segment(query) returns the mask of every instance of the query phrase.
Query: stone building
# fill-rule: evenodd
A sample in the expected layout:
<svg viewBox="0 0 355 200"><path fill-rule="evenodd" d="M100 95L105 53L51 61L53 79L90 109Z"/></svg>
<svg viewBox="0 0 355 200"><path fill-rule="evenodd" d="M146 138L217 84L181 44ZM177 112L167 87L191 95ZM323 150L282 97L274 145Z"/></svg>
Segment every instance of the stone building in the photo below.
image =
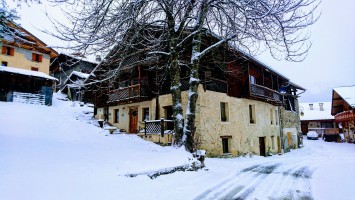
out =
<svg viewBox="0 0 355 200"><path fill-rule="evenodd" d="M199 96L197 101L195 141L197 148L207 150L208 156L235 156L249 154L265 155L280 153L291 148L297 148L298 144L297 136L300 131L300 125L297 100L299 91L304 91L305 89L293 83L286 77L254 58L243 52L228 45L222 45L216 50L205 56L201 64L200 78L201 82L198 88ZM139 135L145 139L160 143L170 144L173 138L168 130L164 136L148 131L147 123L161 123L159 119L172 120L172 98L170 92L170 76L161 77L165 74L152 66L162 66L168 61L161 57L152 57L147 48L128 52L119 52L121 48L115 48L107 57L108 61L97 66L88 80L99 82L105 78L114 69L119 69L117 75L113 78L95 85L97 90L95 100L95 118L103 119L125 132ZM186 112L187 105L189 74L188 67L182 65L180 72L181 76L182 106ZM205 44L212 43L215 36L205 35ZM170 123L163 121L165 129L173 129ZM127 57L112 59L112 55L131 55ZM183 54L187 61L192 56L185 50Z"/></svg>

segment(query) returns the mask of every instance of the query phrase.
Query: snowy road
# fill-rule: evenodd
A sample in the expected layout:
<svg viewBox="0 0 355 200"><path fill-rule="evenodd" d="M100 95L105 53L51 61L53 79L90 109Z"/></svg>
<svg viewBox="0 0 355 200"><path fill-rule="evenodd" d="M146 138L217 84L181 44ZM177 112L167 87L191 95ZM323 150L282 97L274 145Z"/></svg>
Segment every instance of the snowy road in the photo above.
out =
<svg viewBox="0 0 355 200"><path fill-rule="evenodd" d="M91 117L89 107L76 106L69 102L63 102L55 99L52 107L0 102L0 160L0 200L11 200L33 199L38 200L83 200L115 200L119 199L132 200L140 199L149 200L204 200L209 199L218 200L227 199L276 200L280 199L295 200L303 199L326 200L338 199L343 200L355 200L355 144L329 143L320 140L316 141L304 140L304 147L285 154L266 157L255 156L225 159L215 158L207 158L205 162L207 168L194 172L177 172L151 179L145 175L141 175L131 178L124 175L131 173L138 173L178 166L188 163L191 155L182 149L176 149L172 147L162 147L143 140L134 135L118 134L107 134L101 129L88 122Z"/></svg>
<svg viewBox="0 0 355 200"><path fill-rule="evenodd" d="M310 185L310 181L313 171L306 166L288 166L271 162L260 165L255 165L244 169L234 175L221 183L209 189L194 199L196 200L219 199L257 199L261 195L270 199L313 199L311 196ZM284 191L287 191L286 195Z"/></svg>
<svg viewBox="0 0 355 200"><path fill-rule="evenodd" d="M312 199L355 199L354 192L349 192L349 190L353 191L351 187L355 185L355 175L353 171L342 173L343 169L336 166L341 165L346 166L346 163L355 163L355 157L354 155L355 145L351 144L329 143L321 141L307 141L306 139L304 148L286 154L282 156L274 156L266 158L244 160L240 163L243 167L235 163L238 169L217 183L197 195L193 200L238 199L242 200L253 199L271 199L303 200ZM344 188L348 187L348 191Z"/></svg>

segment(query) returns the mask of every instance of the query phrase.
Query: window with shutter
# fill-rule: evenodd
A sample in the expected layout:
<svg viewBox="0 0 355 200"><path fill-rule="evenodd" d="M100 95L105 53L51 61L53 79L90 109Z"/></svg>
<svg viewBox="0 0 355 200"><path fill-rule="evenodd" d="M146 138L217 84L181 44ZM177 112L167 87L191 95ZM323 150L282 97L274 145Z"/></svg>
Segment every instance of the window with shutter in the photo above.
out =
<svg viewBox="0 0 355 200"><path fill-rule="evenodd" d="M32 53L32 61L41 62L42 62L42 55L36 53Z"/></svg>
<svg viewBox="0 0 355 200"><path fill-rule="evenodd" d="M14 48L6 46L2 46L2 54L10 56L14 56Z"/></svg>

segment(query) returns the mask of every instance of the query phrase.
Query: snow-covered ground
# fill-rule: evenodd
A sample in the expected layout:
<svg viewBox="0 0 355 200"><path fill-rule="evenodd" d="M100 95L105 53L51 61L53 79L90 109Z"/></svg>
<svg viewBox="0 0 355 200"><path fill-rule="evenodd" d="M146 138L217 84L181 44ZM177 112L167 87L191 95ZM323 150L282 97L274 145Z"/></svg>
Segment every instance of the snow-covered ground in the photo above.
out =
<svg viewBox="0 0 355 200"><path fill-rule="evenodd" d="M320 140L316 141L304 141L305 147L280 156L276 155L267 158L256 156L245 158L222 159L210 158L205 161L207 168L194 172L180 172L151 179L144 175L131 178L124 175L131 173L142 173L187 164L191 156L183 150L170 147L162 147L143 140L134 135L118 134L110 135L104 130L96 126L96 121L92 120L92 108L54 99L53 107L0 102L0 200L21 200L25 199L42 200L74 200L147 199L257 199L355 199L355 144L327 143Z"/></svg>

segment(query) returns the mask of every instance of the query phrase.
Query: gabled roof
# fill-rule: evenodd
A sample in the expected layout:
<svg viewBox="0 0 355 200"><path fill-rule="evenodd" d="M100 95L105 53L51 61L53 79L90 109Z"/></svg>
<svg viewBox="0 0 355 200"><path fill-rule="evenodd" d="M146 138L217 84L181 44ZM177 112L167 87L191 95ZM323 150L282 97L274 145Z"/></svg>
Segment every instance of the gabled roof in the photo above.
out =
<svg viewBox="0 0 355 200"><path fill-rule="evenodd" d="M2 43L30 50L32 50L47 54L49 54L51 59L57 57L58 53L53 49L49 47L42 41L25 29L19 25L9 22L7 26L14 30L14 36L4 37L6 38L2 39Z"/></svg>
<svg viewBox="0 0 355 200"><path fill-rule="evenodd" d="M342 107L344 102L353 109L355 109L355 85L353 86L348 86L333 88L332 101L332 115L334 115L338 113L337 107Z"/></svg>
<svg viewBox="0 0 355 200"><path fill-rule="evenodd" d="M66 85L67 85L72 88L77 87L83 87L83 81L90 76L89 75L89 74L84 73L76 71L73 71L63 83L64 87L63 87L64 89ZM77 77L75 82L71 81L72 79L73 81L75 76Z"/></svg>
<svg viewBox="0 0 355 200"><path fill-rule="evenodd" d="M9 67L0 66L0 72L2 72L18 74L29 76L33 76L46 79L58 81L59 80L42 72L28 70L22 69L17 68Z"/></svg>
<svg viewBox="0 0 355 200"><path fill-rule="evenodd" d="M304 114L300 116L300 120L302 121L311 120L333 120L334 118L335 117L331 115L331 102L311 102L307 103L300 103L300 112L301 110ZM320 110L320 103L323 103L323 111ZM310 109L310 105L308 104L312 104L313 106L313 110Z"/></svg>
<svg viewBox="0 0 355 200"><path fill-rule="evenodd" d="M343 87L333 88L333 90L339 94L341 98L345 101L353 108L355 108L355 86L346 86L348 87Z"/></svg>

